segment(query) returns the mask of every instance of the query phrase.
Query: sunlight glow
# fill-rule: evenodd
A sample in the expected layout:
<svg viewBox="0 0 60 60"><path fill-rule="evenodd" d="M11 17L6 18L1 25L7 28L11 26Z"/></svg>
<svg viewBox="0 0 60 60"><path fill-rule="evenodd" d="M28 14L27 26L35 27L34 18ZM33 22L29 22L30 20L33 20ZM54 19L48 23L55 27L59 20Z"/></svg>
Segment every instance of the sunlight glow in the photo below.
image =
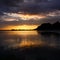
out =
<svg viewBox="0 0 60 60"><path fill-rule="evenodd" d="M10 32L12 31L8 32L8 35L17 35L25 37L28 36L32 35L32 36L36 35L35 36L39 34L35 31L16 31Z"/></svg>
<svg viewBox="0 0 60 60"><path fill-rule="evenodd" d="M3 13L8 15L6 16L8 16L16 18L23 20L29 20L33 19L34 20L38 20L46 17L47 16L40 14L42 15L38 14L33 15L35 14L26 14L19 12L21 13Z"/></svg>
<svg viewBox="0 0 60 60"><path fill-rule="evenodd" d="M32 19L36 20L40 19L45 18L45 16L35 15L27 15L29 14L23 15L21 13L20 18L23 20L30 20Z"/></svg>
<svg viewBox="0 0 60 60"><path fill-rule="evenodd" d="M45 43L41 41L37 41L36 39L36 41L32 41L28 40L29 41L23 40L22 40L20 44L20 47L25 47L36 46L40 46L41 44L41 46L45 44Z"/></svg>
<svg viewBox="0 0 60 60"><path fill-rule="evenodd" d="M27 30L32 30L38 27L35 25L23 25L15 27L15 29Z"/></svg>
<svg viewBox="0 0 60 60"><path fill-rule="evenodd" d="M4 42L8 45L9 49L10 47L14 48L18 48L31 47L44 46L48 43L43 42L45 41L40 40L40 36L39 35L37 31L6 31L7 35L10 36L11 36L10 38L12 39L4 40ZM13 37L16 36L16 38L12 38L11 38L12 36ZM38 36L39 38L39 39L37 38Z"/></svg>
<svg viewBox="0 0 60 60"><path fill-rule="evenodd" d="M0 28L0 30L13 30L11 29L20 30L32 30L37 28L39 26L37 25L22 25L18 26L7 26L3 28Z"/></svg>

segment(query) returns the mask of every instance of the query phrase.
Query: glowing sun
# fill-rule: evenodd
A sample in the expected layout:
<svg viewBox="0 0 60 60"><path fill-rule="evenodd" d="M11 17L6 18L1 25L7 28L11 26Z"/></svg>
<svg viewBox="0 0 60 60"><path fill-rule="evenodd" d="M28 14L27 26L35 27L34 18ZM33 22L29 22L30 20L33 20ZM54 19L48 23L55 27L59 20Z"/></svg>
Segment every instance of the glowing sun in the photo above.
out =
<svg viewBox="0 0 60 60"><path fill-rule="evenodd" d="M13 30L11 29L20 30L32 30L37 28L39 26L37 25L19 25L17 26L7 26L1 29L0 30Z"/></svg>
<svg viewBox="0 0 60 60"><path fill-rule="evenodd" d="M16 26L15 29L26 30L32 30L37 28L37 25L22 25L20 26Z"/></svg>

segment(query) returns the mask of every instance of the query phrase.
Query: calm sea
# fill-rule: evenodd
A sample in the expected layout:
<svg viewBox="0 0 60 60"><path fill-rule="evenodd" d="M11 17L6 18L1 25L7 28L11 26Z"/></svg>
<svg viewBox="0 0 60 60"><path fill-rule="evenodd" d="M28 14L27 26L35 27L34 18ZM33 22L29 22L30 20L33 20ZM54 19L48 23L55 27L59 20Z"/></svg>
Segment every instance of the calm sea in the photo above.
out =
<svg viewBox="0 0 60 60"><path fill-rule="evenodd" d="M50 32L44 31L46 32L42 31L0 31L0 46L3 46L5 48L17 48L21 47L19 48L24 47L37 46L46 46L56 48L60 48L60 33L58 32Z"/></svg>
<svg viewBox="0 0 60 60"><path fill-rule="evenodd" d="M60 32L56 31L49 31L51 32L47 31L0 31L0 60L60 60Z"/></svg>

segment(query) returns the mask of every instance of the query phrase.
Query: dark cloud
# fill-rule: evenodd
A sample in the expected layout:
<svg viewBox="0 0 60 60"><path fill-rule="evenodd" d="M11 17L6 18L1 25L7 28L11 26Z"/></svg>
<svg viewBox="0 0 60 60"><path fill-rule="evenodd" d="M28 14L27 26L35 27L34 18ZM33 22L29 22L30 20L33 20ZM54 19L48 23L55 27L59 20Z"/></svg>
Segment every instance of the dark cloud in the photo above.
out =
<svg viewBox="0 0 60 60"><path fill-rule="evenodd" d="M60 0L59 2L53 1L49 2L43 2L37 3L33 3L27 4L29 3L25 4L24 4L21 6L20 7L18 10L25 13L37 14L40 13L45 13L57 10L60 10L60 2L59 4Z"/></svg>
<svg viewBox="0 0 60 60"><path fill-rule="evenodd" d="M0 13L1 11L6 12L16 13L20 12L32 14L44 13L47 12L45 13L56 10L60 10L60 0L35 0L34 3L21 3L25 1L23 0L0 0ZM39 3L38 4L38 2L39 2Z"/></svg>
<svg viewBox="0 0 60 60"><path fill-rule="evenodd" d="M40 2L48 2L48 0L35 0L35 2L39 3Z"/></svg>
<svg viewBox="0 0 60 60"><path fill-rule="evenodd" d="M23 21L25 20L22 20L18 21L4 21L2 22L1 20L0 24L0 28L3 28L7 26L13 26L26 25L38 25L39 23L37 20L33 21L35 20L31 20Z"/></svg>
<svg viewBox="0 0 60 60"><path fill-rule="evenodd" d="M24 3L24 0L0 0L0 16L1 18L0 18L0 28L6 27L5 26L15 25L14 26L16 25L17 26L17 25L23 25L23 24L32 25L33 24L33 25L39 25L46 22L50 22L50 23L53 23L57 21L60 21L60 16L59 15L60 15L60 12L58 16L58 13L57 13L60 10L60 0L36 0L32 3L30 2L30 3L28 2L27 3ZM40 20L26 20L27 21L19 20L19 21L5 21L2 18L7 15L4 14L4 11L5 13L8 14L8 13L19 13L19 12L22 12L23 14L43 14L43 15L45 14L48 15L49 12L51 13L51 12L57 13L56 16L53 17L53 16L47 16L46 18L43 19L40 19ZM57 12L54 12L55 11L57 10ZM51 14L52 15L52 14ZM9 16L10 17L10 16ZM12 18L13 18L13 17ZM18 18L19 19L19 18Z"/></svg>
<svg viewBox="0 0 60 60"><path fill-rule="evenodd" d="M60 16L55 16L53 17L49 16L45 18L40 21L39 20L40 24L47 23L54 23L58 21L60 22Z"/></svg>
<svg viewBox="0 0 60 60"><path fill-rule="evenodd" d="M28 20L24 21L26 20L14 21L0 21L0 28L3 28L7 26L13 26L26 25L39 25L45 23L54 23L58 21L60 22L60 16L46 16L48 17L38 20L32 20L34 19L30 20Z"/></svg>
<svg viewBox="0 0 60 60"><path fill-rule="evenodd" d="M19 2L22 3L24 1L22 0L0 0L0 4L10 6L17 6L15 5Z"/></svg>
<svg viewBox="0 0 60 60"><path fill-rule="evenodd" d="M24 0L0 0L0 17L4 15L5 15L4 12L9 13L17 13L22 12L24 14L46 14L50 12L52 12L56 10L60 10L60 0L34 0L34 3L27 3L29 2L25 3L24 4Z"/></svg>
<svg viewBox="0 0 60 60"><path fill-rule="evenodd" d="M22 0L0 0L0 15L5 15L2 13L7 12L16 13L17 10L18 12L18 3L22 3L24 1Z"/></svg>

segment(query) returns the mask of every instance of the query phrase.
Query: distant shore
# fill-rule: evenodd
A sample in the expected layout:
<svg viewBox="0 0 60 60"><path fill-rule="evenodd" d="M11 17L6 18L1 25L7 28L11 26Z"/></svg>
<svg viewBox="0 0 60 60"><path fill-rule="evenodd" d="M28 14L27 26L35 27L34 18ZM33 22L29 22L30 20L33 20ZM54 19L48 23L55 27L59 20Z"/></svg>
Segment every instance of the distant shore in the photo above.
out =
<svg viewBox="0 0 60 60"><path fill-rule="evenodd" d="M52 24L48 23L44 23L41 25L37 27L38 28L34 30L41 31L60 31L60 22L57 21L56 23Z"/></svg>
<svg viewBox="0 0 60 60"><path fill-rule="evenodd" d="M17 29L5 30L0 30L1 31L60 31L60 22L57 21L56 23L52 24L48 23L44 23L39 26L35 29Z"/></svg>

